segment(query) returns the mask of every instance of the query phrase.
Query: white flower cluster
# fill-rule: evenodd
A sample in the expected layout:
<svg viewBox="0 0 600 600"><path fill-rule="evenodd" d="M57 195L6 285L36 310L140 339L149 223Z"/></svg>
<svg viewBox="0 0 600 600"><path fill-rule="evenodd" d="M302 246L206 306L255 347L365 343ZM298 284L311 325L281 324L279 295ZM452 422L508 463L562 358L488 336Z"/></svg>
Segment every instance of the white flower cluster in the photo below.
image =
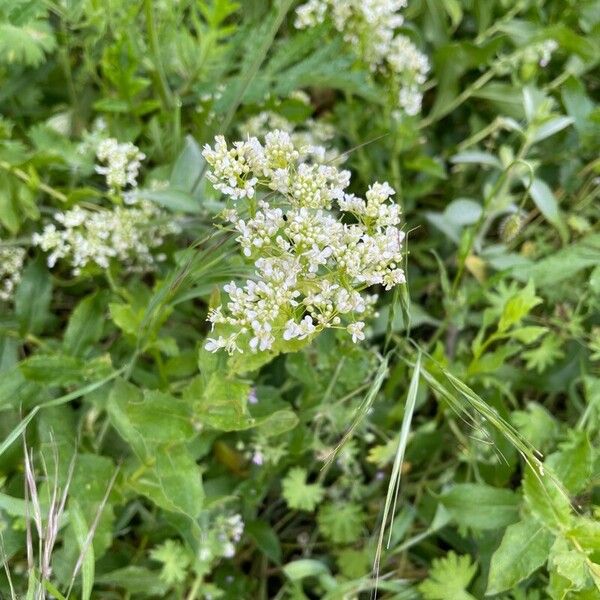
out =
<svg viewBox="0 0 600 600"><path fill-rule="evenodd" d="M358 50L363 61L368 64L373 71L379 70L398 79L400 89L398 95L398 104L408 115L415 115L420 111L422 98L421 86L425 81L430 68L428 59L412 42L408 37L395 32L405 22L400 12L407 4L407 0L309 0L297 9L296 14L295 26L301 29L316 26L330 16L335 28L342 33L345 41Z"/></svg>
<svg viewBox="0 0 600 600"><path fill-rule="evenodd" d="M59 227L54 223L47 224L41 232L33 235L32 242L46 252L50 253L47 260L49 267L53 267L59 259L65 259L71 264L73 276L78 276L87 265L94 264L103 269L107 269L112 258L127 265L129 270L140 271L150 269L157 260L164 259L163 255L154 256L151 251L163 244L165 235L178 232L179 228L175 223L165 220L165 213L154 205L146 201L141 201L138 205L131 207L117 206L111 209L98 207L94 210L77 206L68 211L57 213L54 218Z"/></svg>
<svg viewBox="0 0 600 600"><path fill-rule="evenodd" d="M207 339L206 348L212 352L224 348L228 353L241 352L248 348L253 352L269 350L279 341L302 340L326 328L346 329L354 342L364 339L364 318L372 312L376 296L365 296L361 292L374 285L382 285L387 290L406 281L402 267L404 234L399 227L400 210L398 205L389 201L395 191L386 183L374 183L362 199L345 191L350 182L350 173L331 166L304 160L288 133L277 130L266 135L264 145L256 138L235 142L230 148L222 136L216 138L214 148L206 145L203 154L212 169L208 175L215 188L237 202L222 214L239 234L237 238L245 256L254 260L255 276L240 287L233 281L224 287L230 302L210 312L208 319L221 335ZM256 197L259 186L267 192L262 198Z"/></svg>
<svg viewBox="0 0 600 600"><path fill-rule="evenodd" d="M8 302L12 299L15 290L21 279L21 273L26 254L24 248L14 247L8 247L6 248L0 248L0 301Z"/></svg>
<svg viewBox="0 0 600 600"><path fill-rule="evenodd" d="M106 177L106 182L108 187L114 190L120 190L126 188L127 186L136 187L141 161L145 160L145 155L133 144L129 142L123 143L119 143L115 138L109 138L101 141L98 146L97 151L97 157L100 162L105 163L105 166L96 165L96 172Z"/></svg>
<svg viewBox="0 0 600 600"><path fill-rule="evenodd" d="M306 119L299 128L277 112L270 111L263 111L251 117L238 127L243 138L254 137L260 138L265 137L268 132L278 130L286 132L290 137L294 146L299 149L300 154L304 157L311 157L314 161L338 164L343 162L341 155L336 149L328 148L324 145L335 137L335 128L331 124L315 119Z"/></svg>
<svg viewBox="0 0 600 600"><path fill-rule="evenodd" d="M198 557L202 562L210 562L216 558L232 558L235 554L235 546L242 537L244 529L244 523L240 514L236 514L229 516L220 514L216 518L211 527L205 530L203 534L203 538L200 542Z"/></svg>

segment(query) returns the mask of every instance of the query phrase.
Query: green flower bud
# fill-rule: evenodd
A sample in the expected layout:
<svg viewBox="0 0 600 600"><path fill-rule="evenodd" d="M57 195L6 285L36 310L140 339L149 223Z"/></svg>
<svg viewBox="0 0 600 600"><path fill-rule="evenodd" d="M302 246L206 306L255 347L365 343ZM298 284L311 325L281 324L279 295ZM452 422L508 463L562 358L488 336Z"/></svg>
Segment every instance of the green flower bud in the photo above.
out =
<svg viewBox="0 0 600 600"><path fill-rule="evenodd" d="M522 215L518 213L513 213L504 219L500 225L499 231L500 237L503 242L508 243L515 239L523 227L524 223Z"/></svg>

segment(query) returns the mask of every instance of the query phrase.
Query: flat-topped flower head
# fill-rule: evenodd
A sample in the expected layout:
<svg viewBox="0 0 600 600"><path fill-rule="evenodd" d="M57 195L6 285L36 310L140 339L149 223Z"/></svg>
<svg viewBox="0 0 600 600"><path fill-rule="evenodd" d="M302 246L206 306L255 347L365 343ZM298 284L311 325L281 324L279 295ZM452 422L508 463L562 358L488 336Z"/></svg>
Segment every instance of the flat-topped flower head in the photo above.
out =
<svg viewBox="0 0 600 600"><path fill-rule="evenodd" d="M140 201L134 206L119 206L109 209L98 207L94 210L77 206L65 212L59 212L54 217L55 223L48 223L40 233L35 233L32 238L32 243L48 253L47 264L53 268L60 259L70 264L73 275L78 276L86 266L93 264L103 269L108 268L111 260L115 259L132 271L146 271L152 269L156 261L161 260L161 255L155 255L152 251L163 244L165 236L179 231L179 227L171 220L165 220L165 214L159 208L147 201Z"/></svg>
<svg viewBox="0 0 600 600"><path fill-rule="evenodd" d="M346 192L350 182L350 172L312 161L310 156L299 151L287 133L277 130L267 135L263 144L255 136L229 146L222 137L216 138L215 147L206 146L203 154L210 167L209 178L216 189L228 197L231 204L221 215L236 233L243 255L254 263L254 276L242 284L233 281L223 287L228 299L223 305L210 311L208 318L215 333L205 343L208 351L259 352L278 349L290 342L306 340L326 328L346 330L355 343L365 338L365 320L373 313L377 295L364 293L369 287L377 285L389 290L405 281L403 268L403 232L400 228L400 208L391 200L395 190L386 182L372 184L362 199ZM248 181L254 182L252 195L240 193ZM247 155L247 148L252 148L250 160Z"/></svg>

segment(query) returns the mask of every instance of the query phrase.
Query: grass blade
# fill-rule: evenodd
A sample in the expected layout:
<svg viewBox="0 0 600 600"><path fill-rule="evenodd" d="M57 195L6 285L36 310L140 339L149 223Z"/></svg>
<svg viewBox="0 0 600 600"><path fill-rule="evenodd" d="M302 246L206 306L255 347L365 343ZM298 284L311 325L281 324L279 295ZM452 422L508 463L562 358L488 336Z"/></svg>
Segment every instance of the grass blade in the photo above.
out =
<svg viewBox="0 0 600 600"><path fill-rule="evenodd" d="M335 448L329 455L321 470L323 471L329 468L336 458L340 451L352 436L355 430L366 415L381 387L387 374L388 362L389 360L387 355L381 362L370 387L363 401L355 413L353 421L341 440Z"/></svg>
<svg viewBox="0 0 600 600"><path fill-rule="evenodd" d="M395 457L385 502L373 569L376 581L378 580L386 526L389 517L390 522L387 548L389 547L394 515L398 497L401 478L401 469L406 449L416 402L421 371L421 355L419 351L413 372L407 395L406 404ZM373 597L377 594L377 585L374 586Z"/></svg>

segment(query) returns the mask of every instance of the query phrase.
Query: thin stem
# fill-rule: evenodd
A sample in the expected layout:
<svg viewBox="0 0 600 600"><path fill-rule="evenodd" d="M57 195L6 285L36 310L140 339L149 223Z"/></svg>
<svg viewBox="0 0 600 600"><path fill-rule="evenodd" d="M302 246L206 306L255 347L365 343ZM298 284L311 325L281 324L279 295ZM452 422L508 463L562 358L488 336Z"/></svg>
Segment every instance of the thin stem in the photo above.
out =
<svg viewBox="0 0 600 600"><path fill-rule="evenodd" d="M0 168L10 173L21 180L34 189L39 189L41 190L50 196L62 202L66 202L68 198L65 194L41 182L32 180L34 179L20 168L12 166L12 165L5 161L0 161Z"/></svg>
<svg viewBox="0 0 600 600"><path fill-rule="evenodd" d="M161 98L165 111L170 111L174 104L172 93L169 87L160 55L160 49L154 14L153 0L144 0L144 8L146 21L146 25L150 49L157 76L157 84L158 92Z"/></svg>

